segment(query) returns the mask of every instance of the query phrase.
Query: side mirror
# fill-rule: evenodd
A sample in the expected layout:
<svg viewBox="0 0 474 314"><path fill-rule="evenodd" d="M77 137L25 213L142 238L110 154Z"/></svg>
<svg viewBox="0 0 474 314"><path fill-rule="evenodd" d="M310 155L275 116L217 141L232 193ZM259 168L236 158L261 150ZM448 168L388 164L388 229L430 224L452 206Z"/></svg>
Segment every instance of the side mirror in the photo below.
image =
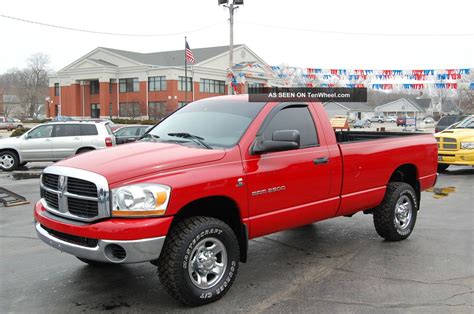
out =
<svg viewBox="0 0 474 314"><path fill-rule="evenodd" d="M252 149L252 153L257 154L272 152L283 151L297 149L300 147L300 135L299 131L295 130L278 130L273 132L272 136L272 140L268 140L264 141L257 139Z"/></svg>

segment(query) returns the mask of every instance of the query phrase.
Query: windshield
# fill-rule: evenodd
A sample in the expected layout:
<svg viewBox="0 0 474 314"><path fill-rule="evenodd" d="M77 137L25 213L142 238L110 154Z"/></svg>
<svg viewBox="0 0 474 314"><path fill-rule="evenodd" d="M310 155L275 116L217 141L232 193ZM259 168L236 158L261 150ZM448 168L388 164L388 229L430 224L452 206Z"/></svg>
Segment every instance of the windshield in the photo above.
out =
<svg viewBox="0 0 474 314"><path fill-rule="evenodd" d="M190 144L197 146L212 148L228 148L236 145L250 124L263 107L265 103L252 103L242 100L227 100L223 101L209 100L201 100L187 105L170 116L161 122L145 135L144 140L160 141Z"/></svg>
<svg viewBox="0 0 474 314"><path fill-rule="evenodd" d="M474 129L474 117L469 117L459 123L456 127L457 128L465 128Z"/></svg>

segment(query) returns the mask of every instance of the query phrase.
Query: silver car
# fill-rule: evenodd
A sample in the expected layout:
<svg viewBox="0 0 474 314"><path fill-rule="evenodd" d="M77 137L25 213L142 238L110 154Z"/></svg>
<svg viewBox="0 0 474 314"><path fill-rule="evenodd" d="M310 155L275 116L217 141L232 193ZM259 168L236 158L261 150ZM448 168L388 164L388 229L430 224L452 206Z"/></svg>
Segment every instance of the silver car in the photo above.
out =
<svg viewBox="0 0 474 314"><path fill-rule="evenodd" d="M106 122L86 121L68 121L66 122L57 122L38 125L19 137L13 137L0 139L0 169L7 171L15 170L17 167L25 165L27 162L40 161L57 161L78 154L115 145L115 137Z"/></svg>

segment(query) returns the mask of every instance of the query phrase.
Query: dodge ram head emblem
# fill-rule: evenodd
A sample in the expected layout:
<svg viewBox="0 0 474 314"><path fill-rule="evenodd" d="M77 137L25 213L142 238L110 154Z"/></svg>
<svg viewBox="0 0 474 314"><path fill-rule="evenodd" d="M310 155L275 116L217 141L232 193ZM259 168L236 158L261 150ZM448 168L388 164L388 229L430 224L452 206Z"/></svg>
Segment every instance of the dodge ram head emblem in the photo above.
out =
<svg viewBox="0 0 474 314"><path fill-rule="evenodd" d="M58 184L59 192L59 196L61 199L64 195L66 188L66 177L64 176L59 176Z"/></svg>

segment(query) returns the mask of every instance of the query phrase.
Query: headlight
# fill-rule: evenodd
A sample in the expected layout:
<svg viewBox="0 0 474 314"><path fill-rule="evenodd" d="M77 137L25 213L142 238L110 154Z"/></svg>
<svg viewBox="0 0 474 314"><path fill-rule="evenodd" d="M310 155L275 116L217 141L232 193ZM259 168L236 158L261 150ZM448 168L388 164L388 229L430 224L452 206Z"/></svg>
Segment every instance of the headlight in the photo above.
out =
<svg viewBox="0 0 474 314"><path fill-rule="evenodd" d="M139 216L159 216L164 215L170 198L171 188L168 186L156 184L140 184L125 186L112 190L112 216L120 217Z"/></svg>
<svg viewBox="0 0 474 314"><path fill-rule="evenodd" d="M461 148L464 149L474 149L474 142L462 142L461 144Z"/></svg>

